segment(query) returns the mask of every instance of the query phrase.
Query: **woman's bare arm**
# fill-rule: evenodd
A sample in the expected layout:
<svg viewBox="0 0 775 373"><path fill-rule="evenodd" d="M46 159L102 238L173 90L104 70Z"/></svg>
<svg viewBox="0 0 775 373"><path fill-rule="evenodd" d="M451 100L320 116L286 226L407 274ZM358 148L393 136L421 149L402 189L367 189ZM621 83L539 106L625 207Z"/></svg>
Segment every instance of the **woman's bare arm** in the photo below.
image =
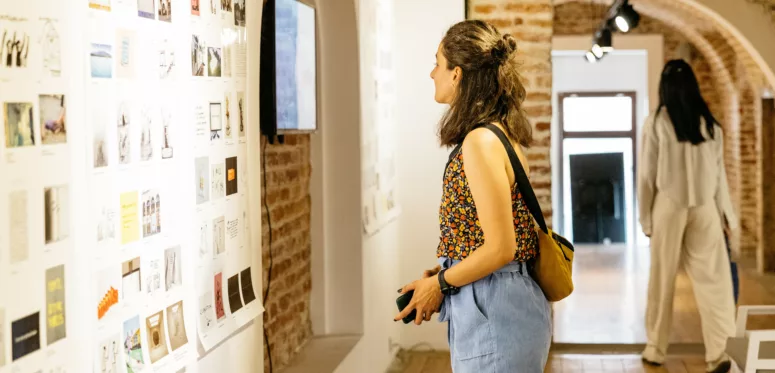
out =
<svg viewBox="0 0 775 373"><path fill-rule="evenodd" d="M507 171L511 166L507 160L506 151L497 136L489 130L482 128L473 131L466 137L462 149L464 161L464 170L476 207L477 213L485 239L485 243L459 264L449 269L445 274L445 281L451 285L460 287L476 281L501 268L513 260L517 249L513 218L511 195L512 183L510 183Z"/></svg>

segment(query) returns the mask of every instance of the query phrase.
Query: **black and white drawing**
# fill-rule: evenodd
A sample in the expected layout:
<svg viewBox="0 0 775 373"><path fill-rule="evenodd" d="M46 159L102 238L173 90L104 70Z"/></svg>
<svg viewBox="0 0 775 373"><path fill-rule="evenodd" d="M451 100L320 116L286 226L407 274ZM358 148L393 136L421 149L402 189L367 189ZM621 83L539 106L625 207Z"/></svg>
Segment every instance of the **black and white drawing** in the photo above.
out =
<svg viewBox="0 0 775 373"><path fill-rule="evenodd" d="M210 183L209 179L210 171L209 157L200 157L195 159L195 179L196 201L197 204L201 204L210 201Z"/></svg>
<svg viewBox="0 0 775 373"><path fill-rule="evenodd" d="M153 296L162 289L163 263L161 255L154 255L148 254L143 256L142 269L143 267L143 284L144 292L149 296Z"/></svg>
<svg viewBox="0 0 775 373"><path fill-rule="evenodd" d="M154 156L154 145L153 132L155 117L153 109L151 107L145 106L140 117L141 125L140 143L141 147L141 161L150 161Z"/></svg>
<svg viewBox="0 0 775 373"><path fill-rule="evenodd" d="M69 236L70 217L69 204L69 188L65 185L46 187L44 193L45 243L48 244L64 240Z"/></svg>
<svg viewBox="0 0 775 373"><path fill-rule="evenodd" d="M222 216L213 219L213 256L214 258L226 251L226 244L225 240L226 236L225 227L225 218Z"/></svg>
<svg viewBox="0 0 775 373"><path fill-rule="evenodd" d="M192 69L192 76L205 76L206 66L206 59L207 49L203 39L197 35L192 35L191 53Z"/></svg>
<svg viewBox="0 0 775 373"><path fill-rule="evenodd" d="M245 27L246 23L246 0L234 0L234 14L235 26Z"/></svg>
<svg viewBox="0 0 775 373"><path fill-rule="evenodd" d="M211 199L214 200L225 197L226 193L225 163L221 162L212 165L212 171L210 179L211 183Z"/></svg>
<svg viewBox="0 0 775 373"><path fill-rule="evenodd" d="M171 41L167 39L163 39L160 44L158 49L159 57L159 79L165 79L171 76L174 69L176 65L175 54L174 46Z"/></svg>
<svg viewBox="0 0 775 373"><path fill-rule="evenodd" d="M119 164L129 164L131 161L131 114L129 104L126 102L122 102L119 106L117 125L118 141L118 154Z"/></svg>
<svg viewBox="0 0 775 373"><path fill-rule="evenodd" d="M0 20L0 68L17 69L28 67L28 59L32 45L30 34L27 29L29 27L28 20L2 16Z"/></svg>
<svg viewBox="0 0 775 373"><path fill-rule="evenodd" d="M61 51L59 25L58 20L46 18L41 18L42 26L42 32L40 37L40 41L43 65L44 70L53 77L59 77L62 71L61 64Z"/></svg>
<svg viewBox="0 0 775 373"><path fill-rule="evenodd" d="M165 250L165 288L168 292L175 287L182 285L182 270L181 265L182 261L181 254L181 247L178 245Z"/></svg>
<svg viewBox="0 0 775 373"><path fill-rule="evenodd" d="M221 138L221 133L223 129L222 118L222 104L219 102L215 103L209 103L210 111L210 140L216 140Z"/></svg>
<svg viewBox="0 0 775 373"><path fill-rule="evenodd" d="M209 236L210 233L208 221L204 220L200 222L199 241L199 255L200 259L204 258L210 253L209 244L210 243Z"/></svg>
<svg viewBox="0 0 775 373"><path fill-rule="evenodd" d="M29 256L29 240L28 236L29 232L28 223L29 225L28 208L28 194L26 190L11 191L9 195L10 241L10 263L13 264L22 262L27 260Z"/></svg>

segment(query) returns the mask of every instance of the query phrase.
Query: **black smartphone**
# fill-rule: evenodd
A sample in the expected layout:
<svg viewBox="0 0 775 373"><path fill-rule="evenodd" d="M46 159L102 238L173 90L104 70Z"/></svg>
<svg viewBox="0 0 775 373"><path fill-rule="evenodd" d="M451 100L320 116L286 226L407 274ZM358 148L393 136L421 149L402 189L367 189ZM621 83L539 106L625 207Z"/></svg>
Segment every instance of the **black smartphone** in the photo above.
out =
<svg viewBox="0 0 775 373"><path fill-rule="evenodd" d="M396 301L399 311L400 312L404 310L409 304L411 300L415 290L412 290L398 297ZM416 310L412 310L412 312L402 320L406 324L413 322L416 318Z"/></svg>

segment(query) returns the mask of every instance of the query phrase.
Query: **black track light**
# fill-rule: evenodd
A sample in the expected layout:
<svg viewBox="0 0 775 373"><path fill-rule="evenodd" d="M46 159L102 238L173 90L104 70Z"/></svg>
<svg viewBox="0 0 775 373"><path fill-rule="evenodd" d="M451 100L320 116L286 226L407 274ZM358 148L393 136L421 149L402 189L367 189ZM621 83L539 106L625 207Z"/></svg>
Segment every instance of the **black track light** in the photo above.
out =
<svg viewBox="0 0 775 373"><path fill-rule="evenodd" d="M608 27L604 27L596 32L594 36L593 47L593 52L597 50L607 53L613 51L612 40L612 32ZM602 54L598 55L598 53L595 54L598 58L602 57Z"/></svg>
<svg viewBox="0 0 775 373"><path fill-rule="evenodd" d="M640 16L635 10L629 2L625 0L616 15L614 19L614 23L619 31L626 33L638 26L640 18Z"/></svg>
<svg viewBox="0 0 775 373"><path fill-rule="evenodd" d="M599 58L599 57L596 56L594 52L590 50L585 53L585 57L586 61L590 63L594 63L598 62Z"/></svg>

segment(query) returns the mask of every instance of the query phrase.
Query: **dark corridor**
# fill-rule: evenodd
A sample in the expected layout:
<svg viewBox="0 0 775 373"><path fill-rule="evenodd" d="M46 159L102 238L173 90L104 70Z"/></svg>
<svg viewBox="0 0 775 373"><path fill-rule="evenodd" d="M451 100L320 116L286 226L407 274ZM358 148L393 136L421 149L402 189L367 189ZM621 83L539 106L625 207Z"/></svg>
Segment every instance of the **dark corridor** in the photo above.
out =
<svg viewBox="0 0 775 373"><path fill-rule="evenodd" d="M623 243L626 239L626 217L624 193L624 161L623 153L607 153L603 154L582 154L570 156L571 200L572 204L573 234L574 242L581 243Z"/></svg>

